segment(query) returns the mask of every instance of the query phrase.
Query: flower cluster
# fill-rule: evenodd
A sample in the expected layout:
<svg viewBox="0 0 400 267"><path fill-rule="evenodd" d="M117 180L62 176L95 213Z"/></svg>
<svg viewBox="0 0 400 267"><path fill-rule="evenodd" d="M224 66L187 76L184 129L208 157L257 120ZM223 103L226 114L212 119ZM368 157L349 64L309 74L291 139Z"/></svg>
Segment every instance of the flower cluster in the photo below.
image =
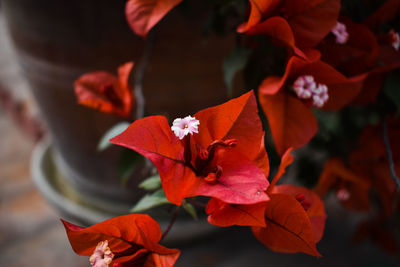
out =
<svg viewBox="0 0 400 267"><path fill-rule="evenodd" d="M139 118L124 131L110 139L111 143L133 150L150 160L157 169L166 201L178 206L185 206L193 196L209 197L205 211L208 223L222 227L237 225L251 228L255 238L273 251L289 253L301 252L320 257L316 244L322 239L326 218L322 199L332 190L340 203L348 209L366 212L371 210L371 194L377 198L379 215L361 225L357 235L359 239L384 234L389 241L375 241L382 247L396 250L391 228L379 229L379 224L392 225L390 220L400 211L395 205L399 190L395 173L400 171L399 120L390 115L398 104L394 98L399 94L384 87L386 75L400 67L400 35L390 25L398 12L387 12L396 7L400 11L400 5L395 1L387 1L375 11L356 23L346 13L339 0L302 1L266 0L249 0L248 12L235 30L242 49L253 50L253 58L261 50L265 51L264 41L271 47L283 47L287 55L276 71L271 62L261 56L255 71L246 72L259 76L249 81L257 81L257 90L248 92L223 104L202 110L193 115L173 120L161 115ZM90 256L91 266L173 266L181 252L159 245L168 230L162 234L159 225L147 215L134 214L117 217L85 229L63 221L73 249L77 254ZM134 100L128 80L133 63L128 63L118 68L118 78L106 72L95 72L83 75L75 82L75 91L80 103L105 112L131 118ZM319 130L323 136L318 141L329 139L334 148L323 155L330 155L313 190L304 187L277 183L293 160L292 151L309 143ZM173 8L183 0L158 0L149 3L138 0L129 0L126 5L126 16L132 31L143 37ZM349 127L361 122L349 123L349 110L356 105L363 108L371 105L382 110L377 115L382 121L374 126L361 125L351 140ZM269 127L275 150L281 160L276 173L271 177L264 130ZM332 110L341 116L326 123L321 117ZM234 65L245 65L258 60L240 58ZM343 121L342 131L332 132L333 125ZM260 110L268 118L264 125L259 116ZM352 144L341 150L341 143ZM361 132L356 143L356 135Z"/></svg>

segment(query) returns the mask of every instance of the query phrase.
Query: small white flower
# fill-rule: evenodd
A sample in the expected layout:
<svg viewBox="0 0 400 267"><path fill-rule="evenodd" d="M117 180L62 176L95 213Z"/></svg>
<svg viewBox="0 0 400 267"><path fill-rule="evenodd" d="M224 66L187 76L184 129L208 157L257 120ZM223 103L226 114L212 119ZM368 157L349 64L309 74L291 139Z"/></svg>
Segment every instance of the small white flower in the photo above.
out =
<svg viewBox="0 0 400 267"><path fill-rule="evenodd" d="M331 31L336 37L336 43L340 44L344 44L348 41L349 35L347 31L346 25L342 23L338 22L337 22L335 26L333 27Z"/></svg>
<svg viewBox="0 0 400 267"><path fill-rule="evenodd" d="M173 126L172 124L171 129L180 140L182 139L188 134L198 133L198 125L201 123L196 118L189 115L190 116L188 116L184 118L178 118L173 121Z"/></svg>
<svg viewBox="0 0 400 267"><path fill-rule="evenodd" d="M297 78L293 85L293 88L299 98L303 99L307 99L311 97L312 96L312 92L316 89L316 84L312 75L305 75Z"/></svg>
<svg viewBox="0 0 400 267"><path fill-rule="evenodd" d="M323 84L318 84L317 88L313 91L313 105L319 108L321 108L328 100L329 99L328 90L327 86Z"/></svg>
<svg viewBox="0 0 400 267"><path fill-rule="evenodd" d="M396 32L392 29L389 33L390 36L392 40L392 45L395 49L396 50L398 51L400 47L400 37L399 33Z"/></svg>
<svg viewBox="0 0 400 267"><path fill-rule="evenodd" d="M113 254L108 246L108 242L107 240L99 242L89 260L92 267L107 267L111 264L113 257L114 259L114 254Z"/></svg>
<svg viewBox="0 0 400 267"><path fill-rule="evenodd" d="M339 189L336 193L337 198L341 201L345 201L349 199L350 197L350 193L344 188L340 188L342 189Z"/></svg>

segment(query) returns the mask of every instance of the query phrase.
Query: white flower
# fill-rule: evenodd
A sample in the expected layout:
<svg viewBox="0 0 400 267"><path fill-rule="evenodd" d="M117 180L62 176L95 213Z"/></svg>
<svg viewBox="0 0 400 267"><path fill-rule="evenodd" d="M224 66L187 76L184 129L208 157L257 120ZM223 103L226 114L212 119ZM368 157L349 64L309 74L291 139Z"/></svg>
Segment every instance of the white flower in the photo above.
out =
<svg viewBox="0 0 400 267"><path fill-rule="evenodd" d="M94 267L107 267L111 264L113 257L114 259L114 254L113 254L108 246L108 241L106 240L104 241L99 242L89 260L91 265Z"/></svg>
<svg viewBox="0 0 400 267"><path fill-rule="evenodd" d="M293 85L293 88L299 98L303 99L307 99L311 97L312 96L312 92L316 89L316 84L312 75L305 75L297 78Z"/></svg>
<svg viewBox="0 0 400 267"><path fill-rule="evenodd" d="M178 118L173 121L173 126L172 124L171 129L179 139L182 139L188 134L198 133L198 125L201 123L196 118L189 115L190 116L188 116L184 118Z"/></svg>
<svg viewBox="0 0 400 267"><path fill-rule="evenodd" d="M328 90L327 86L323 84L318 84L317 88L313 91L313 105L319 108L321 108L328 100L329 99Z"/></svg>
<svg viewBox="0 0 400 267"><path fill-rule="evenodd" d="M335 26L333 27L331 31L336 37L336 43L340 44L344 44L348 41L349 35L347 31L346 25L342 23L338 22L337 22Z"/></svg>
<svg viewBox="0 0 400 267"><path fill-rule="evenodd" d="M392 46L398 51L400 47L400 37L399 33L396 32L392 29L389 33L390 36L392 40Z"/></svg>

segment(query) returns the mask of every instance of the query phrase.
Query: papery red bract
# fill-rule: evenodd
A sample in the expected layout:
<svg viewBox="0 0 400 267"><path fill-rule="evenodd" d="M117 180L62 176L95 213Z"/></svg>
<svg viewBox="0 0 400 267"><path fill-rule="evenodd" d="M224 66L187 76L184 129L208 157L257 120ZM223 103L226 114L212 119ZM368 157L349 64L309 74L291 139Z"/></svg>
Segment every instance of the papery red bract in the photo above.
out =
<svg viewBox="0 0 400 267"><path fill-rule="evenodd" d="M128 23L132 30L138 35L145 38L148 33L168 12L183 0L128 0L126 4L125 12Z"/></svg>
<svg viewBox="0 0 400 267"><path fill-rule="evenodd" d="M318 0L284 1L250 0L250 5L251 9L248 21L237 28L238 32L254 35L255 34L268 35L282 42L292 48L299 56L303 56L300 49L313 47L317 44L328 34L335 24L340 10L340 1L336 0Z"/></svg>
<svg viewBox="0 0 400 267"><path fill-rule="evenodd" d="M264 146L264 133L258 115L257 105L254 93L250 92L240 97L232 100L224 104L198 112L194 117L200 121L198 132L200 133L188 136L181 141L174 135L166 118L162 116L153 116L136 121L121 134L109 141L132 149L150 159L159 171L163 188L169 201L177 205L181 204L183 198L201 195L217 198L225 202L235 204L250 204L265 201L269 198L264 192L268 186L268 182L265 178L264 172L268 171L268 159ZM217 169L221 170L220 176L214 181L210 182L205 179L209 175L216 175ZM199 153L208 149L212 156L204 160L200 157ZM231 146L224 143L234 139L236 145Z"/></svg>
<svg viewBox="0 0 400 267"><path fill-rule="evenodd" d="M206 209L206 213L209 214L208 219L209 223L217 226L224 227L235 225L246 226L265 226L265 213L266 203L264 202L259 203L250 205L239 205L229 204L219 200L213 197L208 203Z"/></svg>
<svg viewBox="0 0 400 267"><path fill-rule="evenodd" d="M310 108L310 104L298 98L294 92L290 89L295 79L303 75L309 75L313 76L316 82L327 85L328 89L329 99L321 109L328 110L336 110L341 108L350 103L358 94L362 85L362 77L347 78L329 65L314 56L315 61L308 61L295 56L289 60L286 68L285 73L282 77L274 76L267 77L262 83L259 88L259 99L261 106L267 117L278 154L281 154L290 147L298 148L309 142L312 137L316 134L318 128L317 121Z"/></svg>
<svg viewBox="0 0 400 267"><path fill-rule="evenodd" d="M78 103L98 110L105 113L113 114L125 117L130 117L134 99L133 100L132 89L129 85L129 76L133 67L133 62L130 62L123 65L118 68L118 77L117 77L110 73L103 71L98 71L85 74L76 80L74 84L75 88L75 93L78 99Z"/></svg>
<svg viewBox="0 0 400 267"><path fill-rule="evenodd" d="M272 250L278 252L292 253L301 252L316 256L321 256L317 250L315 245L316 243L312 226L309 218L306 212L298 201L290 195L277 193L279 194L271 194L270 199L267 204L265 214L267 227L252 227L253 233L259 241Z"/></svg>
<svg viewBox="0 0 400 267"><path fill-rule="evenodd" d="M340 199L341 203L348 208L359 211L368 211L370 207L369 197L370 189L370 181L359 175L346 167L343 161L337 158L332 158L325 163L323 171L316 186L315 191L319 196L323 197L333 188L337 193L340 190L346 190L348 197Z"/></svg>
<svg viewBox="0 0 400 267"><path fill-rule="evenodd" d="M173 266L180 254L180 251L176 249L170 249L158 244L161 239L161 230L157 222L147 215L139 214L131 214L113 218L87 228L83 228L62 220L72 247L75 252L80 255L87 256L92 255L98 243L107 240L109 248L114 255L112 264L118 264L118 266L146 266L169 267Z"/></svg>
<svg viewBox="0 0 400 267"><path fill-rule="evenodd" d="M292 147L298 148L308 143L318 130L318 123L310 108L306 106L303 102L296 97L283 91L281 91L274 95L259 95L259 100L263 110L267 117L271 130L277 152L281 155L287 148Z"/></svg>
<svg viewBox="0 0 400 267"><path fill-rule="evenodd" d="M317 194L304 187L289 185L280 185L273 188L271 192L272 194L278 193L283 194L290 195L295 198L301 194L309 206L306 212L310 220L312 229L313 230L315 242L319 242L321 240L325 226L326 216L323 202L321 200Z"/></svg>

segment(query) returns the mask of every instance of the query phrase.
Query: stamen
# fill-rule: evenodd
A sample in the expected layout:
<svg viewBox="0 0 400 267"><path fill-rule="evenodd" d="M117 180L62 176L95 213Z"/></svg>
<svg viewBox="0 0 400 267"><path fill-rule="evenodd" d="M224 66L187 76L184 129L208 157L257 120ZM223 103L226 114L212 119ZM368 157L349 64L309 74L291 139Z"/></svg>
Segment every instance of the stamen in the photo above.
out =
<svg viewBox="0 0 400 267"><path fill-rule="evenodd" d="M113 254L108 246L108 240L103 241L99 242L89 260L91 265L94 267L107 267L111 264L113 257L114 259L114 254Z"/></svg>
<svg viewBox="0 0 400 267"><path fill-rule="evenodd" d="M333 27L331 31L336 37L336 43L340 44L344 44L348 41L349 37L349 35L347 31L346 25L342 23L338 22L337 22L335 26Z"/></svg>

